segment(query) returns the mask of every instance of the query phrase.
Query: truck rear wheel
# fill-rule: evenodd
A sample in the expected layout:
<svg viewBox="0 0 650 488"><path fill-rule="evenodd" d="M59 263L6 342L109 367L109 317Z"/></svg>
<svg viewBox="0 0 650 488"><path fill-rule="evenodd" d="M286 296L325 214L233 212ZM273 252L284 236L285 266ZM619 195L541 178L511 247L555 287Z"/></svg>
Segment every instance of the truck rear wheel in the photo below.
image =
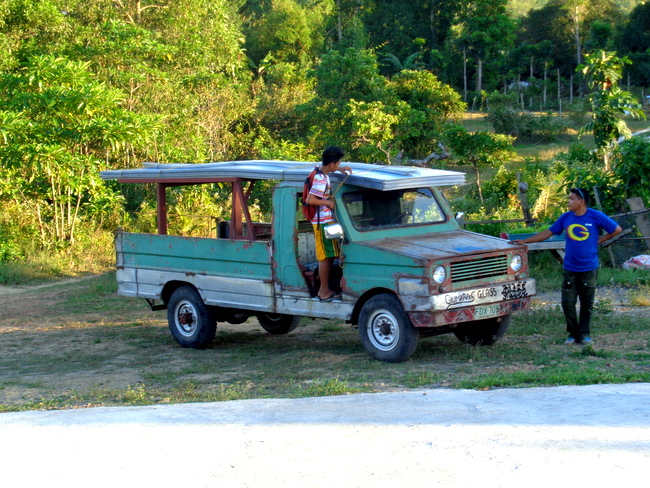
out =
<svg viewBox="0 0 650 488"><path fill-rule="evenodd" d="M205 304L197 290L192 286L182 286L174 291L169 301L167 310L169 326L173 337L181 346L199 349L207 347L214 339L216 332L216 321L209 309Z"/></svg>
<svg viewBox="0 0 650 488"><path fill-rule="evenodd" d="M460 325L453 330L454 335L462 342L473 345L492 345L504 336L510 324L510 315L488 319L468 322Z"/></svg>
<svg viewBox="0 0 650 488"><path fill-rule="evenodd" d="M364 304L359 317L359 333L362 344L368 353L374 358L386 362L396 363L404 361L412 355L418 344L419 334L397 298L390 294L382 294L374 297Z"/></svg>
<svg viewBox="0 0 650 488"><path fill-rule="evenodd" d="M269 333L275 335L281 335L286 334L296 329L300 323L301 317L292 315L268 313L257 314L258 321L262 328Z"/></svg>

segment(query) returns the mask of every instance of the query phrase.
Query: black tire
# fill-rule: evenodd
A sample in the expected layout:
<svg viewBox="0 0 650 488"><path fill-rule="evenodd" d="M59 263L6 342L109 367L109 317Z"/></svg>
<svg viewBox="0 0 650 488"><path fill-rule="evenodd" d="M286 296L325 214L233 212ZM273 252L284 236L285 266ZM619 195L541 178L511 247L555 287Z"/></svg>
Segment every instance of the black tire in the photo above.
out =
<svg viewBox="0 0 650 488"><path fill-rule="evenodd" d="M192 286L187 285L179 288L174 291L169 301L167 310L169 327L173 337L182 347L200 349L207 347L214 339L216 332L216 321L210 310L205 304L197 290Z"/></svg>
<svg viewBox="0 0 650 488"><path fill-rule="evenodd" d="M453 330L454 335L462 342L473 345L483 345L487 346L492 345L502 338L505 334L510 324L510 315L505 316L464 323Z"/></svg>
<svg viewBox="0 0 650 488"><path fill-rule="evenodd" d="M358 326L361 342L368 353L375 359L391 363L397 363L407 360L413 353L417 347L419 334L402 307L401 302L392 294L382 294L373 297L365 303L360 313Z"/></svg>
<svg viewBox="0 0 650 488"><path fill-rule="evenodd" d="M300 323L301 317L297 316L281 314L267 313L261 313L256 315L259 323L262 328L269 333L275 335L281 335L286 334L296 329Z"/></svg>

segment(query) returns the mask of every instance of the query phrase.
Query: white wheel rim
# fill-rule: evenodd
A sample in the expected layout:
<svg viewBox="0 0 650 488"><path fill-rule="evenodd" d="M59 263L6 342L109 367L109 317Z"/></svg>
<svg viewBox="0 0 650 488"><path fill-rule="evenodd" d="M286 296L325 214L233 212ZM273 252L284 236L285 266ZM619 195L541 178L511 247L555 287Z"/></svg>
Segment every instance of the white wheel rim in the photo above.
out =
<svg viewBox="0 0 650 488"><path fill-rule="evenodd" d="M175 324L179 333L185 337L191 337L196 332L197 316L196 311L192 303L186 300L182 300L176 305L174 317L175 317ZM182 321L181 317L185 315L191 318L190 322L186 320Z"/></svg>
<svg viewBox="0 0 650 488"><path fill-rule="evenodd" d="M397 320L394 315L385 310L376 310L370 317L368 325L368 337L375 348L382 351L389 351L393 349L398 342L400 337L400 331Z"/></svg>

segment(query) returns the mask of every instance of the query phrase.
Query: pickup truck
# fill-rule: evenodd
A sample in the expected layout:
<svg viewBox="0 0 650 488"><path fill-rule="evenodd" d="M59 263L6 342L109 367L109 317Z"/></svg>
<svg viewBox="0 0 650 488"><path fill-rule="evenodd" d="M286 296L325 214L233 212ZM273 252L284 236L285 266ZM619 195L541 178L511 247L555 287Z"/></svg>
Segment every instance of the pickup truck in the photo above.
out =
<svg viewBox="0 0 650 488"><path fill-rule="evenodd" d="M141 168L101 172L102 179L137 184L155 184L157 193L157 235L116 231L118 295L145 298L153 310L166 309L170 331L182 347L206 348L214 339L218 322L241 323L255 316L263 329L272 334L286 334L298 327L301 317L332 319L358 326L361 344L372 357L385 362L402 362L414 354L419 338L452 332L459 340L472 344L492 345L506 333L512 313L530 308L530 297L535 295L535 281L528 276L527 248L493 237L463 230L438 187L464 184L464 173L424 168L348 163L353 175L330 174L338 224L333 236L341 241L341 256L330 277L330 288L343 294L341 301L321 302L316 295L319 283L311 223L304 221L300 207L304 181L316 163L293 161L236 161L199 164L167 164L147 163ZM222 188L230 188L232 201L229 220L220 221L213 235L201 237L168 235L167 188L217 184ZM260 180L275 180L270 222L252 222L248 199L254 183Z"/></svg>

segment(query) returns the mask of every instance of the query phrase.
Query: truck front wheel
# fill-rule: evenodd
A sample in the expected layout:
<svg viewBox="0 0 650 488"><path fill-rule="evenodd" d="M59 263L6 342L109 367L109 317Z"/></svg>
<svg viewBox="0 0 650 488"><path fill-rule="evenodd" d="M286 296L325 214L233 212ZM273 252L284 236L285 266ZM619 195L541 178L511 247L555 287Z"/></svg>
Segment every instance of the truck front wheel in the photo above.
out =
<svg viewBox="0 0 650 488"><path fill-rule="evenodd" d="M473 345L491 345L495 343L505 335L510 323L510 315L483 320L467 322L458 326L453 331L454 335L462 342Z"/></svg>
<svg viewBox="0 0 650 488"><path fill-rule="evenodd" d="M182 286L174 291L169 301L167 311L170 330L175 339L181 346L199 349L207 347L214 339L216 332L216 321L209 309L205 304L197 290L192 286Z"/></svg>
<svg viewBox="0 0 650 488"><path fill-rule="evenodd" d="M296 329L300 323L301 317L292 315L268 313L261 313L257 315L258 321L262 328L269 333L275 335L279 335L286 334Z"/></svg>
<svg viewBox="0 0 650 488"><path fill-rule="evenodd" d="M419 336L418 332L405 312L398 298L390 294L382 294L373 297L365 303L360 313L358 326L361 342L368 353L374 358L386 362L395 363L404 361L410 357L417 347Z"/></svg>

